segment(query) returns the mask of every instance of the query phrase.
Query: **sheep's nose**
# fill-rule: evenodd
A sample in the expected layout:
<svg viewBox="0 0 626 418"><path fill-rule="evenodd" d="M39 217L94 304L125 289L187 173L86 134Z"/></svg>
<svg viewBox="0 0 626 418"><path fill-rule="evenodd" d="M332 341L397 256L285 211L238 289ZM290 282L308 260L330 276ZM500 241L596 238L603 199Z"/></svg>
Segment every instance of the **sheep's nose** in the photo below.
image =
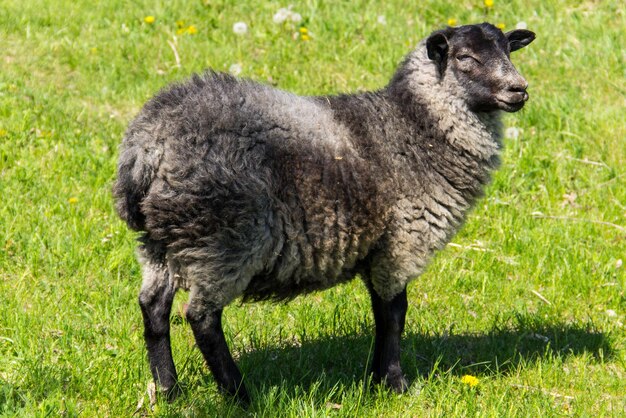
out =
<svg viewBox="0 0 626 418"><path fill-rule="evenodd" d="M529 96L527 92L528 83L525 79L520 77L509 84L506 89L506 93L509 97L508 101L513 102L524 102L528 100Z"/></svg>
<svg viewBox="0 0 626 418"><path fill-rule="evenodd" d="M513 84L512 84L508 87L508 91L514 93L526 93L526 91L528 87L528 83L526 80L522 80Z"/></svg>

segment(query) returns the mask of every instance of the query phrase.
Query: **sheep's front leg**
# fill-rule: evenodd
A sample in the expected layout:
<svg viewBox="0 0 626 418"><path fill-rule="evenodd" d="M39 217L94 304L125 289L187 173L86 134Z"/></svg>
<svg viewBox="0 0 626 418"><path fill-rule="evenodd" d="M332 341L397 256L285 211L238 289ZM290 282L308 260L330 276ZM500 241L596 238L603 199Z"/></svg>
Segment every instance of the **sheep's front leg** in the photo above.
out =
<svg viewBox="0 0 626 418"><path fill-rule="evenodd" d="M400 360L400 345L401 335L404 331L405 319L408 304L407 299L406 289L389 301L384 301L368 283L374 315L376 331L374 353L372 361L372 372L374 380L378 382L384 382L395 391L399 393L405 392L409 387L401 369Z"/></svg>
<svg viewBox="0 0 626 418"><path fill-rule="evenodd" d="M197 304L192 300L187 311L187 318L192 328L197 344L203 355L220 389L233 396L245 404L249 403L249 397L243 382L242 376L231 355L225 339L221 323L222 310L221 309L210 312L205 311L201 304Z"/></svg>
<svg viewBox="0 0 626 418"><path fill-rule="evenodd" d="M176 289L169 279L169 275L166 266L162 263L158 264L145 261L143 267L144 278L139 297L139 302L143 316L144 328L144 334L151 371L155 382L166 395L172 401L178 394L177 375L172 356L170 341L170 327L169 318Z"/></svg>

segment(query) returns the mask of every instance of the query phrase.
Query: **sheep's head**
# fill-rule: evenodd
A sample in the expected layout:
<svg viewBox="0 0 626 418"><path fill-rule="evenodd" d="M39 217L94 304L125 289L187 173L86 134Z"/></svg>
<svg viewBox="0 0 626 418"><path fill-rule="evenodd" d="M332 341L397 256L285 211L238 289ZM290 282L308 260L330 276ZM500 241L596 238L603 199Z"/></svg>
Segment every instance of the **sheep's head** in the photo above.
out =
<svg viewBox="0 0 626 418"><path fill-rule="evenodd" d="M523 48L534 40L536 34L527 30L515 30L505 33L491 24L484 23L479 25L472 25L449 28L433 33L426 41L428 58L435 63L444 82L452 80L456 85L461 87L461 95L473 111L491 111L500 109L509 112L519 111L528 99L527 88L528 84L515 68L510 60L510 52Z"/></svg>

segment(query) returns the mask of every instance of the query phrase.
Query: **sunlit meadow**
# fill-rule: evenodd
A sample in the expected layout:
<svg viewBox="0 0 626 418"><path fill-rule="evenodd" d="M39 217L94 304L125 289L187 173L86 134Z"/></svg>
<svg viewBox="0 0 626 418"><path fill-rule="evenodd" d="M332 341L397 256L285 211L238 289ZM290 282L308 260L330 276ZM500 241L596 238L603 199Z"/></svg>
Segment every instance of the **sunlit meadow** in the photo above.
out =
<svg viewBox="0 0 626 418"><path fill-rule="evenodd" d="M372 416L626 416L626 265L626 19L622 1L402 1L302 2L199 0L162 2L2 0L0 7L0 416ZM383 87L404 55L434 29L488 20L506 31L520 26L537 32L536 42L513 55L513 62L530 83L530 101L523 111L508 117L502 168L460 234L435 259L425 274L410 285L407 329L403 343L403 363L412 387L402 396L368 384L366 369L372 346L372 321L367 293L360 280L284 304L235 304L225 310L225 332L254 400L246 411L219 394L181 314L186 295L177 296L172 319L173 347L184 393L174 404L153 398L137 299L141 278L134 255L135 237L115 215L110 194L119 143L127 125L145 101L164 86L210 67L305 95L358 91Z"/></svg>

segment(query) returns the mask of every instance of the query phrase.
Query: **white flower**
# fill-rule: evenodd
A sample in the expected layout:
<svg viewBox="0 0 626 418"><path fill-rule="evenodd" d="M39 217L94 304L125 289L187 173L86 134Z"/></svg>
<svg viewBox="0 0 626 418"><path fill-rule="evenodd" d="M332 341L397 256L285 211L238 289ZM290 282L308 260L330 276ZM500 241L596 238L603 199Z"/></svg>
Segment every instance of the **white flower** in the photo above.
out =
<svg viewBox="0 0 626 418"><path fill-rule="evenodd" d="M519 138L520 134L520 129L515 127L510 127L505 130L505 138L510 139L516 140Z"/></svg>
<svg viewBox="0 0 626 418"><path fill-rule="evenodd" d="M527 29L527 23L525 21L521 21L516 24L516 29Z"/></svg>
<svg viewBox="0 0 626 418"><path fill-rule="evenodd" d="M386 19L387 18L383 15L379 15L377 19L378 24L385 25L387 24Z"/></svg>
<svg viewBox="0 0 626 418"><path fill-rule="evenodd" d="M298 23L302 21L302 17L299 13L291 12L290 17L291 21L295 22L293 23Z"/></svg>
<svg viewBox="0 0 626 418"><path fill-rule="evenodd" d="M623 263L622 259L618 259L615 264L615 268L621 268L623 264Z"/></svg>
<svg viewBox="0 0 626 418"><path fill-rule="evenodd" d="M273 17L274 23L279 24L289 20L295 23L298 23L302 21L302 16L298 13L291 11L291 5L287 8L280 8L277 12Z"/></svg>
<svg viewBox="0 0 626 418"><path fill-rule="evenodd" d="M273 19L274 23L278 24L282 23L287 20L290 16L292 12L287 8L280 8L277 12L273 17Z"/></svg>
<svg viewBox="0 0 626 418"><path fill-rule="evenodd" d="M235 34L240 35L244 35L247 33L248 29L248 27L246 23L242 22L236 22L233 26L233 30Z"/></svg>
<svg viewBox="0 0 626 418"><path fill-rule="evenodd" d="M606 315L610 317L616 317L618 316L615 310L609 309L607 310L606 311Z"/></svg>
<svg viewBox="0 0 626 418"><path fill-rule="evenodd" d="M236 76L240 75L243 70L243 68L241 64L239 63L234 63L229 67L229 71L232 75Z"/></svg>

